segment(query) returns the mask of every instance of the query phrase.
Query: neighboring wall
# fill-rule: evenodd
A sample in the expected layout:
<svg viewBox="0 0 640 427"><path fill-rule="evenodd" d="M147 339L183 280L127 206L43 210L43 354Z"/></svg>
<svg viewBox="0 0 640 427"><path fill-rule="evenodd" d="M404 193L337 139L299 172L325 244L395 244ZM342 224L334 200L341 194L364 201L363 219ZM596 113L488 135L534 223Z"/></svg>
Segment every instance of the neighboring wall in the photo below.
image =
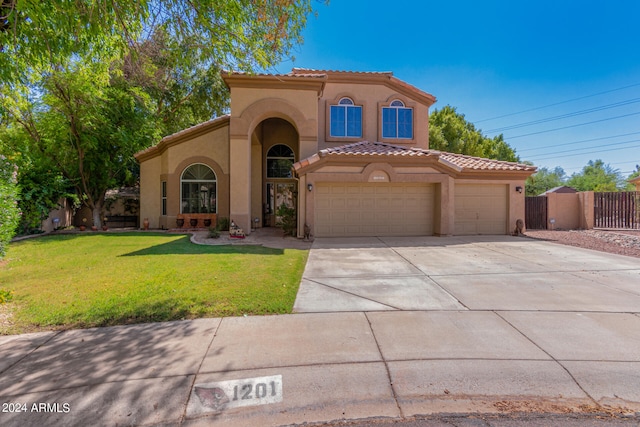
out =
<svg viewBox="0 0 640 427"><path fill-rule="evenodd" d="M547 197L548 221L549 219L548 229L576 229L581 228L581 209L579 197L577 193L548 193Z"/></svg>
<svg viewBox="0 0 640 427"><path fill-rule="evenodd" d="M565 230L578 229L592 229L594 226L594 199L593 192L581 192L579 193L549 193L546 195L547 199L547 217L549 222L547 225L548 230L561 229Z"/></svg>

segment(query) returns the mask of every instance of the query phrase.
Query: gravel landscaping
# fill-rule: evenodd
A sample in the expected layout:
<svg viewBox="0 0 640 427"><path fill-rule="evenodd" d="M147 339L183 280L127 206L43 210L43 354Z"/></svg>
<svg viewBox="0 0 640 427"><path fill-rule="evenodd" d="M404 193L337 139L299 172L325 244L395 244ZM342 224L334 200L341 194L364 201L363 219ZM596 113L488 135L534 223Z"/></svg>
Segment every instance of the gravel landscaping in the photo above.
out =
<svg viewBox="0 0 640 427"><path fill-rule="evenodd" d="M525 236L533 239L549 241L561 244L596 250L616 254L631 256L640 258L640 230L617 230L613 231L607 230L556 230L552 231L548 230L526 230Z"/></svg>

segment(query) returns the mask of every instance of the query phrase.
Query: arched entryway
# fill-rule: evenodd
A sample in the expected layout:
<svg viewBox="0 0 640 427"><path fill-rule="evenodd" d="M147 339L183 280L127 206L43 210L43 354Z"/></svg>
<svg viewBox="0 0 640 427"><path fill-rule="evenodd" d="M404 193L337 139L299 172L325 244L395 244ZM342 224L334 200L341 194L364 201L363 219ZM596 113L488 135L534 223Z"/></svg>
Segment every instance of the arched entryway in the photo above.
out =
<svg viewBox="0 0 640 427"><path fill-rule="evenodd" d="M258 227L273 227L278 226L282 219L279 215L279 207L284 206L283 210L293 210L293 214L296 215L298 202L298 181L292 174L292 164L299 160L299 135L294 126L286 120L279 118L269 118L264 120L257 126L252 135L252 176L256 177L252 179L252 214L254 225ZM260 182L255 178L261 177Z"/></svg>

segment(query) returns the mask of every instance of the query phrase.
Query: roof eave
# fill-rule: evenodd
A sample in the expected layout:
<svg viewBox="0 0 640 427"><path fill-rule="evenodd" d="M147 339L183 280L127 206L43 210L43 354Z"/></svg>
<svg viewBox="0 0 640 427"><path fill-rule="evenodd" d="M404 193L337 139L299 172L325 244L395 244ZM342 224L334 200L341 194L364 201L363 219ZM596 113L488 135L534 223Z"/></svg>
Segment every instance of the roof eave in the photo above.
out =
<svg viewBox="0 0 640 427"><path fill-rule="evenodd" d="M232 87L251 88L269 88L286 89L309 90L315 91L319 96L322 92L328 76L320 74L300 76L298 75L282 75L260 74L249 74L234 72L222 72L221 75L225 83L230 90Z"/></svg>

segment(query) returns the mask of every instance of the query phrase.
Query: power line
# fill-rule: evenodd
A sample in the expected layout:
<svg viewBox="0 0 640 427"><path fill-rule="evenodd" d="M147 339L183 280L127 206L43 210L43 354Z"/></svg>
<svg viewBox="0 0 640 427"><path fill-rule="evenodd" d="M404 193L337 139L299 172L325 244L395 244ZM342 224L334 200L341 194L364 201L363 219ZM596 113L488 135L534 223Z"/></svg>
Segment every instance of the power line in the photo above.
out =
<svg viewBox="0 0 640 427"><path fill-rule="evenodd" d="M496 133L519 128L548 122L577 116L619 107L629 105L635 103L640 102L640 97L628 100L619 102L598 107L595 107L583 110L550 117L522 123L484 131L487 133Z"/></svg>
<svg viewBox="0 0 640 427"><path fill-rule="evenodd" d="M602 137L583 140L565 143L560 144L556 144L544 146L533 148L529 148L517 151L519 153L543 149L562 146L579 144L580 143L589 142L606 139L611 139L619 137L628 136L633 135L640 134L640 132L633 132L629 133Z"/></svg>
<svg viewBox="0 0 640 427"><path fill-rule="evenodd" d="M609 165L632 164L636 165L640 164L640 160L636 160L634 161L617 162L611 163L606 163ZM578 167L562 168L565 172L575 170L580 170L584 168L584 166L580 166ZM626 172L620 172L629 174L635 172L635 170L630 171Z"/></svg>
<svg viewBox="0 0 640 427"><path fill-rule="evenodd" d="M514 139L538 134L545 133L582 126L621 118L632 116L640 114L640 112L633 113L602 119L568 126L530 133L516 136L505 137L505 139Z"/></svg>
<svg viewBox="0 0 640 427"><path fill-rule="evenodd" d="M542 156L546 156L554 154L559 154L571 152L581 151L587 149L599 148L604 147L608 147L626 144L637 142L640 142L640 139L633 140L621 142L602 145L598 147L586 147L574 149L552 152L530 156L528 159L535 158ZM608 150L601 150L604 151L610 151Z"/></svg>
<svg viewBox="0 0 640 427"><path fill-rule="evenodd" d="M640 147L640 145L634 145L636 146L625 147L610 149L592 151L588 152L580 153L579 154L591 154L603 152L615 151L624 150L632 148L636 148ZM538 161L552 159L556 158L560 158L576 156L578 154L566 154L568 155L564 155L558 156L554 155L549 157L536 159Z"/></svg>
<svg viewBox="0 0 640 427"><path fill-rule="evenodd" d="M551 107L576 101L609 93L630 88L640 86L640 83L634 84L618 88L584 96L563 101L554 103L517 112L505 114L500 116L479 120L473 123L480 123L488 121L496 120L501 118L508 117L521 114L528 112L535 111Z"/></svg>

